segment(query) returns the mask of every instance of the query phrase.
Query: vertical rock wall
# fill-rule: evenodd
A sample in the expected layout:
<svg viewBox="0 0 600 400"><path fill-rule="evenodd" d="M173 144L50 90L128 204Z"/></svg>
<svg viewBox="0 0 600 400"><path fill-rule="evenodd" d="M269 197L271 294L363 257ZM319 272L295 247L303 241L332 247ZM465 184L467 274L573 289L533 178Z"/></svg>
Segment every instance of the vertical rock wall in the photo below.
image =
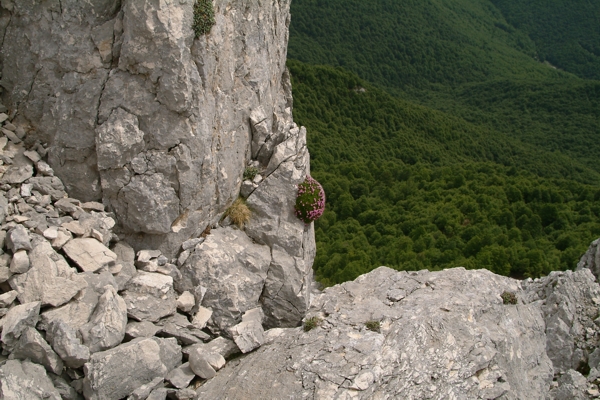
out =
<svg viewBox="0 0 600 400"><path fill-rule="evenodd" d="M216 23L208 35L196 39L192 30L194 0L95 0L91 2L72 0L1 0L0 21L3 102L15 124L27 130L26 144L34 145L37 141L48 144L48 162L63 181L70 196L86 201L99 200L115 212L121 232L134 246L159 248L166 254L174 256L183 240L199 235L207 225L213 223L238 195L245 166L253 158L264 166L281 164L282 160L271 162L274 149L296 132L291 117L291 91L285 66L289 20L289 0L214 0ZM308 172L308 157L305 163L296 163L296 172L288 184L296 184ZM305 152L305 142L294 148Z"/></svg>

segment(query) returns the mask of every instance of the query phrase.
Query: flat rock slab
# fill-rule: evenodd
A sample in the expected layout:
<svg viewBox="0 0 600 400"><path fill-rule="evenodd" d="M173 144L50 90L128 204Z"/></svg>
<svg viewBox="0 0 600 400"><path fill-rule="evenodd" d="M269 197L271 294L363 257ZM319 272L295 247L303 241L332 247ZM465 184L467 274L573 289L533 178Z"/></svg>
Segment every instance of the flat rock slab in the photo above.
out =
<svg viewBox="0 0 600 400"><path fill-rule="evenodd" d="M63 249L69 258L70 258L85 272L94 272L116 261L117 259L117 255L97 240L92 238L78 238L70 241L63 246Z"/></svg>

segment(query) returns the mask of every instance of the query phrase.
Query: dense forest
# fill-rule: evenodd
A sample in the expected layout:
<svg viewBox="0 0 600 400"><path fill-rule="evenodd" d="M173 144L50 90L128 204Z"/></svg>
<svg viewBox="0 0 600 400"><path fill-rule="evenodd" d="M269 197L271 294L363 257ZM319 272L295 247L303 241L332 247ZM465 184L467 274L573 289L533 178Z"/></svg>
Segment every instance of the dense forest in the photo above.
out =
<svg viewBox="0 0 600 400"><path fill-rule="evenodd" d="M313 174L324 186L328 201L325 215L316 223L317 255L314 266L317 277L325 286L351 279L381 265L406 270L456 267L483 268L514 277L536 277L558 269L573 268L591 241L600 235L600 144L596 139L600 126L600 82L575 69L558 70L540 61L541 47L533 23L517 29L506 8L510 2L479 0L416 1L296 0L292 4L292 19L288 65L292 75L295 121L307 127Z"/></svg>

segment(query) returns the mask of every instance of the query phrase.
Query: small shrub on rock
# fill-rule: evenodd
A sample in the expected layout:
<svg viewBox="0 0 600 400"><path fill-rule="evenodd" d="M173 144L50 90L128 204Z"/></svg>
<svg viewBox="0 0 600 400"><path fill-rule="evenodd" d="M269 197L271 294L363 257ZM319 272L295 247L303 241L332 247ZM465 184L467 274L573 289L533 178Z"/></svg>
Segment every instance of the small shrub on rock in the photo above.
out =
<svg viewBox="0 0 600 400"><path fill-rule="evenodd" d="M366 328L374 332L375 332L379 333L381 325L380 326L380 321L374 320L370 320L372 321L367 321L365 324Z"/></svg>
<svg viewBox="0 0 600 400"><path fill-rule="evenodd" d="M307 332L315 328L320 325L322 321L319 317L315 316L314 316L305 320L303 327L304 331Z"/></svg>
<svg viewBox="0 0 600 400"><path fill-rule="evenodd" d="M504 304L517 304L517 298L515 294L511 292L505 291L501 294L501 296Z"/></svg>
<svg viewBox="0 0 600 400"><path fill-rule="evenodd" d="M243 180L252 180L255 178L259 171L258 168L254 167L249 167L245 169L243 176Z"/></svg>
<svg viewBox="0 0 600 400"><path fill-rule="evenodd" d="M251 212L243 199L239 198L226 210L224 217L229 217L231 221L241 229L242 229L246 222L248 222L251 216Z"/></svg>
<svg viewBox="0 0 600 400"><path fill-rule="evenodd" d="M215 18L213 5L211 0L197 0L194 5L194 10L193 29L195 33L196 38L208 33L212 27L215 23Z"/></svg>
<svg viewBox="0 0 600 400"><path fill-rule="evenodd" d="M305 180L298 185L298 192L296 201L295 212L297 217L307 224L321 217L325 208L325 194L322 187L314 178L307 176Z"/></svg>

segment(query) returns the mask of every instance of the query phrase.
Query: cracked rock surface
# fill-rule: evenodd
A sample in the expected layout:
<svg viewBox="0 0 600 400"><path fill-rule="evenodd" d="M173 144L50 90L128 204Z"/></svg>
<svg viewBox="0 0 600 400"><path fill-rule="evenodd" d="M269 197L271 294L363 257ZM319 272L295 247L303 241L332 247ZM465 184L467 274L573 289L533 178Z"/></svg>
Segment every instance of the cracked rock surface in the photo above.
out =
<svg viewBox="0 0 600 400"><path fill-rule="evenodd" d="M2 80L5 91L2 97L4 106L15 111L14 124L26 130L26 143L47 142L47 163L61 180L70 196L85 201L102 201L116 214L118 226L136 248L157 248L171 258L184 240L197 236L237 198L246 164L252 159L259 159L266 168L275 150L278 158L290 155L277 147L291 126L291 87L285 65L288 34L290 0L214 1L215 23L208 35L196 39L192 28L194 0L168 1L133 0L55 1L42 2L2 0L0 22ZM33 175L34 162L20 155L21 161L7 169L2 182L14 184L23 182Z"/></svg>
<svg viewBox="0 0 600 400"><path fill-rule="evenodd" d="M320 318L317 327L307 332L299 328L275 329L265 332L265 344L255 352L231 362L210 381L198 389L198 398L283 398L304 399L323 398L392 399L396 398L433 399L550 399L576 392L585 399L598 388L572 369L572 357L565 358L552 351L556 338L552 330L553 313L546 310L554 307L550 297L563 297L557 304L592 304L599 288L588 271L559 273L538 280L524 283L483 270L469 271L459 268L437 272L399 272L381 267L352 281L329 288L313 301L306 317ZM578 312L564 323L571 324L571 335L561 341L577 342L582 338L573 335L578 330ZM504 291L514 292L519 300L517 305L504 304L500 294ZM540 298L539 292L545 293L546 301ZM560 378L553 383L554 373Z"/></svg>

